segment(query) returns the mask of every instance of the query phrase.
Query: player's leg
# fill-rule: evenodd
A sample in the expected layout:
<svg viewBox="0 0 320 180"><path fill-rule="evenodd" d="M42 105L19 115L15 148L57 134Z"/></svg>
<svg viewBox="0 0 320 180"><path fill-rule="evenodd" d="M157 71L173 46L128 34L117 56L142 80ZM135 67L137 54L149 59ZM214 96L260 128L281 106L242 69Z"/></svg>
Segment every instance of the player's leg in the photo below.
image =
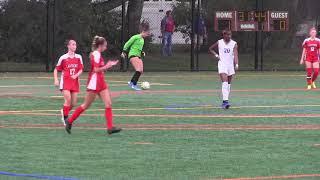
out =
<svg viewBox="0 0 320 180"><path fill-rule="evenodd" d="M223 101L222 104L222 108L224 109L228 109L229 107L229 91L228 76L226 73L220 73L220 77L222 84L222 90L221 88Z"/></svg>
<svg viewBox="0 0 320 180"><path fill-rule="evenodd" d="M72 104L71 100L72 102L71 97L71 92L68 90L64 90L62 91L64 98L64 103L63 107L61 111L62 118L61 119L64 125L65 125L65 120L68 118L70 110L71 110L71 104Z"/></svg>
<svg viewBox="0 0 320 180"><path fill-rule="evenodd" d="M89 108L92 103L95 99L96 97L96 93L94 92L92 92L88 91L85 97L84 103L77 108L76 109L72 115L66 122L66 130L70 135L71 133L71 128L73 123L85 110Z"/></svg>
<svg viewBox="0 0 320 180"><path fill-rule="evenodd" d="M230 96L231 90L231 85L233 77L233 75L229 75L231 76L228 76L228 92L229 92L228 96Z"/></svg>
<svg viewBox="0 0 320 180"><path fill-rule="evenodd" d="M307 78L306 76L307 82L307 89L311 89L312 87L312 63L308 61L305 61L306 67L306 72Z"/></svg>
<svg viewBox="0 0 320 180"><path fill-rule="evenodd" d="M162 56L168 56L167 49L167 41L168 43L167 39L168 37L166 32L163 33L162 42Z"/></svg>
<svg viewBox="0 0 320 180"><path fill-rule="evenodd" d="M135 72L130 82L129 81L129 85L132 89L140 91L141 90L137 85L138 82L140 77L143 72L143 61L138 57L134 57L130 59L130 61L135 70Z"/></svg>
<svg viewBox="0 0 320 180"><path fill-rule="evenodd" d="M168 33L167 44L168 48L167 46L168 53L168 56L172 56L172 33Z"/></svg>
<svg viewBox="0 0 320 180"><path fill-rule="evenodd" d="M80 93L77 92L72 92L71 95L71 109L74 107L76 107L78 98L78 94Z"/></svg>
<svg viewBox="0 0 320 180"><path fill-rule="evenodd" d="M101 98L104 103L105 107L105 117L107 129L107 133L110 134L117 133L121 131L121 128L114 127L113 124L113 119L112 106L112 102L109 90L107 89L104 90L99 93L99 94Z"/></svg>
<svg viewBox="0 0 320 180"><path fill-rule="evenodd" d="M312 84L312 88L316 88L315 80L316 81L317 80L319 73L319 62L313 62L312 66L313 68Z"/></svg>

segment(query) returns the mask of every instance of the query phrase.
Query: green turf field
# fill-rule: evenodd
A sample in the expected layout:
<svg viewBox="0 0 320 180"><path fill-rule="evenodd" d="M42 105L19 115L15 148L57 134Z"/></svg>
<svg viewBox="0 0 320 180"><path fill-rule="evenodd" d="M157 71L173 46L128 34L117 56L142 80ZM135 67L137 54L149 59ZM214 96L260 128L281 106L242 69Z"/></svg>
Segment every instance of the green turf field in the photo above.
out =
<svg viewBox="0 0 320 180"><path fill-rule="evenodd" d="M202 180L225 179L239 180L279 179L320 179L320 94L319 90L305 91L305 76L303 72L256 73L240 72L234 80L231 101L233 107L229 110L220 110L220 85L216 73L145 73L141 79L152 83L152 90L137 93L129 90L126 84L131 74L127 73L107 73L107 78L112 92L115 124L125 129L122 133L106 137L103 105L99 99L76 123L71 135L66 134L61 124L59 110L63 102L61 95L52 85L51 74L39 73L12 73L0 74L0 179L18 180L34 178L1 175L5 172L31 175L54 176L55 180L66 178L86 180L94 179L109 180ZM82 75L82 84L85 84L86 75Z"/></svg>

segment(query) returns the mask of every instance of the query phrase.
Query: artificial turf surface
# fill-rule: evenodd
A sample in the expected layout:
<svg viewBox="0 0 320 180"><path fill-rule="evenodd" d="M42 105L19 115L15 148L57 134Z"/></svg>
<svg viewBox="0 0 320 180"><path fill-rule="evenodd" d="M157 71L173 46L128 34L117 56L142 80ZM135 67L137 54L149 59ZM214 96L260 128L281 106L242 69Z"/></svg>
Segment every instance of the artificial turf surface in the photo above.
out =
<svg viewBox="0 0 320 180"><path fill-rule="evenodd" d="M18 73L0 74L0 138L0 172L5 172L64 177L84 180L95 179L187 180L197 179L201 180L267 176L275 176L315 174L314 176L299 179L319 179L320 169L320 112L320 92L316 90L308 91L304 90L305 76L303 72L283 72L271 73L240 72L236 77L232 86L233 90L231 101L233 108L227 111L220 109L220 84L216 73L147 73L141 78L154 84L151 90L138 93L130 91L125 84L130 77L131 73L107 73L106 76L113 94L114 122L125 129L122 133L107 137L104 130L103 103L99 100L77 121L71 135L66 134L60 124L59 110L63 102L61 95L52 85L51 74L41 73ZM33 178L4 176L0 174L0 179L31 179ZM82 84L85 84L86 75L82 75ZM80 97L78 105L83 101Z"/></svg>

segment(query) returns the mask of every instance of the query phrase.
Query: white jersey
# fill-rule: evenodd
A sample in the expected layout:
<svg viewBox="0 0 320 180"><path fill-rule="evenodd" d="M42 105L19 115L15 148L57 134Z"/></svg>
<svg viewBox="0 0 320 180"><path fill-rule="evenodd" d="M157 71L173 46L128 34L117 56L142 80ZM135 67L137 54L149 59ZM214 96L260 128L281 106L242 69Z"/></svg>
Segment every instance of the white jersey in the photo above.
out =
<svg viewBox="0 0 320 180"><path fill-rule="evenodd" d="M219 52L220 62L227 65L234 65L234 49L237 44L235 41L231 40L226 45L226 42L222 39L218 41L218 46Z"/></svg>

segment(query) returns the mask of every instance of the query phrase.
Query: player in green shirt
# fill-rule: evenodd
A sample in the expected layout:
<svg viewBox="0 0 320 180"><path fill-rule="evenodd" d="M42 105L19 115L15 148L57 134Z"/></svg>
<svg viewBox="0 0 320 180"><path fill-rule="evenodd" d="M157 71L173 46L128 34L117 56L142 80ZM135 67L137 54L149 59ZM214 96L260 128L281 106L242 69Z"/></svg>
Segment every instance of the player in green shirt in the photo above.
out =
<svg viewBox="0 0 320 180"><path fill-rule="evenodd" d="M123 51L121 55L124 60L127 56L129 58L130 62L134 68L135 72L130 82L128 82L129 87L133 89L138 91L141 90L137 85L137 83L140 77L143 72L143 64L142 57L146 55L143 51L144 43L144 39L149 36L150 36L149 28L149 24L146 22L142 22L140 26L140 34L135 35L130 38L125 44L123 48Z"/></svg>

